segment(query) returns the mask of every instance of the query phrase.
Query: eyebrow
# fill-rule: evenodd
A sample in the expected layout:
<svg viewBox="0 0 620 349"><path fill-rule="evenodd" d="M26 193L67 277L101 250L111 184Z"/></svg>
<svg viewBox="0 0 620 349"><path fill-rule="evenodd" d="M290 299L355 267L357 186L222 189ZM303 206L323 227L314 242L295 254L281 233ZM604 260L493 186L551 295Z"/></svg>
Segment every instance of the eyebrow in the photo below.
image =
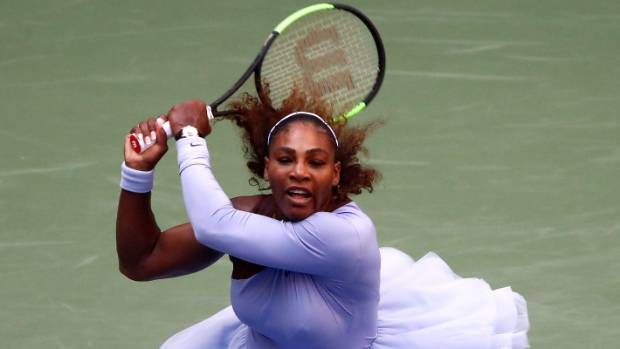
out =
<svg viewBox="0 0 620 349"><path fill-rule="evenodd" d="M305 153L322 153L329 154L329 152L322 148L312 148L310 149L305 151ZM295 153L295 149L289 147L283 146L282 147L278 147L273 150L274 151L283 151L289 153Z"/></svg>

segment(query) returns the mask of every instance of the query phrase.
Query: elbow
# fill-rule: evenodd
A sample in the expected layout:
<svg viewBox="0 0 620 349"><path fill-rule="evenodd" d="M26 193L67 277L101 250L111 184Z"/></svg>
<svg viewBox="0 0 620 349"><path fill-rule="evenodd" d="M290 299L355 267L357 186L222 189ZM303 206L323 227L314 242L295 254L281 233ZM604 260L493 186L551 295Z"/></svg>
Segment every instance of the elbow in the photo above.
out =
<svg viewBox="0 0 620 349"><path fill-rule="evenodd" d="M119 272L127 278L133 281L140 282L150 281L154 278L149 277L148 274L139 268L130 268L119 264Z"/></svg>
<svg viewBox="0 0 620 349"><path fill-rule="evenodd" d="M194 236L197 242L198 242L202 245L212 247L215 242L219 239L216 233L218 230L213 228L213 223L209 222L201 222L198 224L192 224L194 231Z"/></svg>
<svg viewBox="0 0 620 349"><path fill-rule="evenodd" d="M203 215L197 218L190 215L190 219L196 241L205 246L219 250L223 242L230 239L229 233L234 230L232 224L239 224L231 221L232 217L237 211L230 205L225 206L216 210L209 215Z"/></svg>
<svg viewBox="0 0 620 349"><path fill-rule="evenodd" d="M190 221L196 240L203 245L215 248L221 242L223 237L228 235L227 232L235 231L235 227L244 222L244 218L236 215L240 214L243 215L248 213L236 209L230 201L227 203L211 208L209 212L197 211L192 212L188 210L188 214Z"/></svg>

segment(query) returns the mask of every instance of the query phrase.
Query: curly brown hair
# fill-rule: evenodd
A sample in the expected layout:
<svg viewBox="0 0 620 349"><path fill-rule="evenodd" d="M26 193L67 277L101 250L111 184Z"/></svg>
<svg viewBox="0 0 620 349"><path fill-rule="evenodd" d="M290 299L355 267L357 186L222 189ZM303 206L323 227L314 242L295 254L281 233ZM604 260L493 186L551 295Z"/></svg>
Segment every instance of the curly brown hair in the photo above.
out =
<svg viewBox="0 0 620 349"><path fill-rule="evenodd" d="M336 151L335 158L341 165L341 177L340 184L333 189L334 201L347 200L350 194L358 195L364 190L372 193L374 183L381 178L381 174L378 170L360 163L358 153L368 157L368 151L363 142L369 134L382 124L382 122L373 122L353 127L344 120L335 121L325 116L332 115L332 109L318 98L313 98L296 89L283 101L280 107L273 107L268 97L264 96L260 99L248 94L244 94L238 99L229 104L237 113L226 118L233 121L241 130L243 144L242 149L244 156L247 160L246 164L253 176L249 180L250 184L258 186L260 190L270 189L263 178L265 163L265 158L268 154L267 136L272 127L284 116L297 111L304 111L314 113L322 117L333 129L338 139L339 145Z"/></svg>

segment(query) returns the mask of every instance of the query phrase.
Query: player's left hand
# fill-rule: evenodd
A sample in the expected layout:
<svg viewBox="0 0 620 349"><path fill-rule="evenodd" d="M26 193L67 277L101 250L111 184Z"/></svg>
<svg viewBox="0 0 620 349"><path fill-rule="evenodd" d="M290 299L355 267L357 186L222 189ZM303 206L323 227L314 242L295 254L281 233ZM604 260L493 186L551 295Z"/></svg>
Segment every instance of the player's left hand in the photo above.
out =
<svg viewBox="0 0 620 349"><path fill-rule="evenodd" d="M158 118L150 118L141 122L130 131L125 138L124 153L125 162L128 167L138 170L145 171L151 171L168 150L167 141L167 136L162 126L164 116L163 115ZM145 140L149 146L144 152L140 153L136 152L132 146L131 139L132 133Z"/></svg>
<svg viewBox="0 0 620 349"><path fill-rule="evenodd" d="M169 122L173 135L177 135L184 126L193 126L197 129L200 136L204 137L211 133L211 128L207 114L206 105L203 101L193 100L174 105L167 114L167 119Z"/></svg>

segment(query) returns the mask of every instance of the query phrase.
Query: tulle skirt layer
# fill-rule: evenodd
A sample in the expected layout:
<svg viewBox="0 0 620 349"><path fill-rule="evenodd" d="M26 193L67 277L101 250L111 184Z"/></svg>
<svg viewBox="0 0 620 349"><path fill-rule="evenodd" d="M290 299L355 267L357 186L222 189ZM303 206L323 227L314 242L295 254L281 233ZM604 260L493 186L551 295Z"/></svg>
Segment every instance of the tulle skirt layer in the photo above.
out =
<svg viewBox="0 0 620 349"><path fill-rule="evenodd" d="M417 261L395 248L383 247L381 251L381 279L377 337L371 349L520 349L528 347L527 333L529 326L526 302L524 298L507 287L494 290L482 279L458 277L439 256L432 252ZM168 349L196 349L213 348L244 349L249 330L240 322L230 306L207 319L178 333L166 341L161 348Z"/></svg>
<svg viewBox="0 0 620 349"><path fill-rule="evenodd" d="M408 255L394 248L385 247L380 249L382 262L378 322L378 335L372 349L429 349L433 348L456 349L498 349L510 348L519 349L528 347L527 332L529 326L526 302L523 297L513 291L508 287L492 290L484 280L475 278L462 278L455 274L439 256L431 252L415 262Z"/></svg>

